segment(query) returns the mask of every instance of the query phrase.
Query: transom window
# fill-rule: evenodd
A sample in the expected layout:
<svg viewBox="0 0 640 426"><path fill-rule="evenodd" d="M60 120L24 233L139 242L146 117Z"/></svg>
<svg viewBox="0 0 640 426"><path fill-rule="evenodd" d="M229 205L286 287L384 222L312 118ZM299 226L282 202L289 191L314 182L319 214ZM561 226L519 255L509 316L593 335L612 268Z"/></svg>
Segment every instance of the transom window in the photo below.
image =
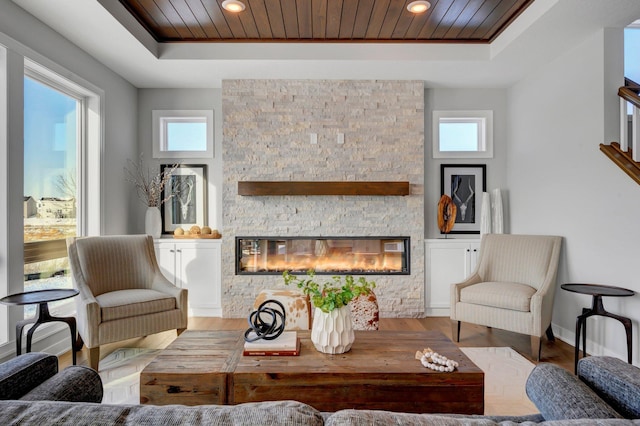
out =
<svg viewBox="0 0 640 426"><path fill-rule="evenodd" d="M153 154L154 158L208 158L213 157L213 110L154 110L152 114Z"/></svg>
<svg viewBox="0 0 640 426"><path fill-rule="evenodd" d="M493 158L493 112L489 110L481 111L433 111L433 158Z"/></svg>

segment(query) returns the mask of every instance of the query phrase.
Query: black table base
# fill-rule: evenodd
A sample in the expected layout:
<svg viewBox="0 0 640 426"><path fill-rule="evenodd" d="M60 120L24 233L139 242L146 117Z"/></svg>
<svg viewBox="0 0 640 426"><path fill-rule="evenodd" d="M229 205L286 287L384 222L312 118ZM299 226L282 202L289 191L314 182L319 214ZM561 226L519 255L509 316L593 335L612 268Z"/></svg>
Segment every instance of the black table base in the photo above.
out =
<svg viewBox="0 0 640 426"><path fill-rule="evenodd" d="M33 326L27 331L27 340L26 353L31 352L31 347L33 334L40 325L51 322L63 322L69 325L71 336L71 341L73 365L76 365L76 348L77 344L76 339L76 319L73 317L56 317L49 314L48 302L43 302L38 304L38 309L34 318L22 320L17 322L16 327L16 351L17 355L21 355L23 329L26 325L33 324Z"/></svg>
<svg viewBox="0 0 640 426"><path fill-rule="evenodd" d="M624 325L626 334L628 363L632 364L632 324L630 319L625 317L608 312L604 309L602 297L627 297L634 296L635 292L626 288L597 284L566 283L561 285L562 289L568 291L592 296L592 308L582 308L582 314L577 317L576 322L575 345L575 352L574 373L577 374L577 370L580 348L580 338L582 333L582 357L586 356L586 322L587 318L597 315L612 318L620 322Z"/></svg>
<svg viewBox="0 0 640 426"><path fill-rule="evenodd" d="M630 319L622 316L607 312L604 308L601 295L593 295L592 308L583 308L582 314L578 316L576 321L575 356L574 373L577 374L577 366L579 357L580 345L580 336L582 331L582 357L586 356L586 318L597 315L612 318L621 322L625 328L627 344L627 349L628 363L632 364L632 324Z"/></svg>

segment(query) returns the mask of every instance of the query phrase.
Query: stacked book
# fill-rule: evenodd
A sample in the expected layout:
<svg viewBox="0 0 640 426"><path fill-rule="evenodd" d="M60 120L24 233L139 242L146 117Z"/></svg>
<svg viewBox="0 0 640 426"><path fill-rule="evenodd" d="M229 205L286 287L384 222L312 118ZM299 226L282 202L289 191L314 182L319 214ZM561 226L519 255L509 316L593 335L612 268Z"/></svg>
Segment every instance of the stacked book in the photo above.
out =
<svg viewBox="0 0 640 426"><path fill-rule="evenodd" d="M300 352L300 341L295 331L286 331L276 338L277 339L269 340L259 339L252 342L244 342L244 348L243 355L248 356L298 356Z"/></svg>

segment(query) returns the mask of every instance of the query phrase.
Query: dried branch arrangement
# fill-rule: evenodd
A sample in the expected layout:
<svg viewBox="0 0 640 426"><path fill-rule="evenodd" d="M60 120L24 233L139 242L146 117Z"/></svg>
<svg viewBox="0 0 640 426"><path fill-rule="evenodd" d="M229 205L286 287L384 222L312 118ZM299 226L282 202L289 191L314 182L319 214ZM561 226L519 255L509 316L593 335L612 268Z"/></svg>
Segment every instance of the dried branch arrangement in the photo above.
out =
<svg viewBox="0 0 640 426"><path fill-rule="evenodd" d="M136 163L128 158L127 165L124 169L126 180L135 186L138 197L142 201L149 207L158 207L169 199L176 194L172 191L166 198L162 199L161 196L163 189L170 179L172 173L181 164L177 163L159 173L152 173L149 167L145 167L143 161L143 155L141 154L139 159Z"/></svg>

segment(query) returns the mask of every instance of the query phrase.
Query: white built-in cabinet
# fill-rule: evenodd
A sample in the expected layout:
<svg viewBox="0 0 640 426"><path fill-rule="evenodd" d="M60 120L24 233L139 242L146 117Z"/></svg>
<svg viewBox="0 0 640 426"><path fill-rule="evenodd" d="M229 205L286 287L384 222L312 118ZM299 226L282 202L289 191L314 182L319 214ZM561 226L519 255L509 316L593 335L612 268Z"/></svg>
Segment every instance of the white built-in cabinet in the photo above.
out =
<svg viewBox="0 0 640 426"><path fill-rule="evenodd" d="M156 254L161 271L175 286L188 289L189 316L222 316L221 291L221 240L209 239L178 239L167 238L154 241Z"/></svg>
<svg viewBox="0 0 640 426"><path fill-rule="evenodd" d="M450 288L451 284L464 281L475 269L479 253L480 239L451 239L429 239L425 241L425 315L430 316L448 316L450 305Z"/></svg>

